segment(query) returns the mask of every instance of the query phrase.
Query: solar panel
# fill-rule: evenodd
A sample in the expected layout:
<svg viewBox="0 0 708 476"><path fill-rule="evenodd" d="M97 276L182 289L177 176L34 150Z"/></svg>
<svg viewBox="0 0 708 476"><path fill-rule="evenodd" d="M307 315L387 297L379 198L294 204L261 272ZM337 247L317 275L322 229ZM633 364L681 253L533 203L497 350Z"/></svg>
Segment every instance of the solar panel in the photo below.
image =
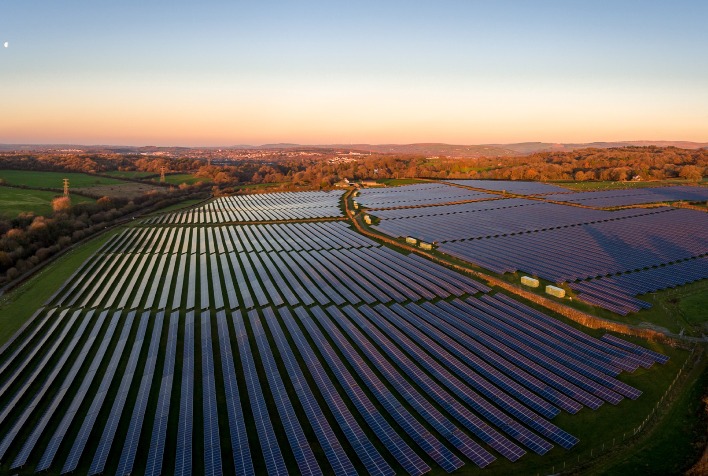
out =
<svg viewBox="0 0 708 476"><path fill-rule="evenodd" d="M193 412L194 386L194 351L195 347L194 336L194 311L188 311L185 318L184 345L182 365L180 400L177 440L175 456L175 475L185 476L192 474L192 460Z"/></svg>
<svg viewBox="0 0 708 476"><path fill-rule="evenodd" d="M427 472L431 469L392 428L388 422L369 399L340 359L337 354L313 322L305 308L299 307L294 311L317 346L320 352L361 415L383 444L405 470L411 475L419 476Z"/></svg>
<svg viewBox="0 0 708 476"><path fill-rule="evenodd" d="M71 449L62 469L62 473L71 472L76 469L89 437L105 399L118 367L119 363L123 356L123 352L128 341L136 312L131 310L126 316L120 336L107 367L104 372L100 385L84 418L79 431L72 445Z"/></svg>
<svg viewBox="0 0 708 476"><path fill-rule="evenodd" d="M70 357L91 322L95 311L89 310L83 317L75 334L67 347L55 363L50 374L45 378L38 392L27 401L27 405L0 442L0 460L4 457L7 450L14 439L27 422L30 416L37 407L43 398L50 390L54 390L53 383L68 362ZM75 359L58 392L54 397L49 407L44 413L41 420L35 428L30 438L31 444L25 443L13 465L22 460L19 467L26 461L38 437L37 428L46 426L49 418L68 389L68 385L72 382L83 363L85 357L96 337L107 312L100 314L81 351ZM81 310L75 312L81 315Z"/></svg>
<svg viewBox="0 0 708 476"><path fill-rule="evenodd" d="M502 390L506 388L527 398L533 406L539 406L544 415L552 418L558 413L557 409L549 405L514 382L499 375L494 375L489 381L467 366L448 352L398 317L391 309L378 305L375 312L369 308L361 308L361 312L371 319L384 332L403 348L433 375L440 376L439 380L453 391L473 408L481 405L485 411L495 412L494 407L477 396L472 390L472 387L504 410L543 435L565 448L569 448L577 443L578 439L552 424ZM467 388L441 365L424 354L422 349L426 349L470 386ZM396 311L406 311L402 307ZM409 335L411 339L405 336L403 332Z"/></svg>
<svg viewBox="0 0 708 476"><path fill-rule="evenodd" d="M133 473L133 468L151 387L159 352L160 340L162 334L164 318L164 312L160 311L154 316L154 325L147 358L143 366L143 374L132 415L130 421L130 425L126 435L116 474L119 475L129 475ZM146 313L142 316L150 315Z"/></svg>
<svg viewBox="0 0 708 476"><path fill-rule="evenodd" d="M90 366L86 374L69 407L64 414L47 447L36 467L36 471L46 470L52 463L58 449L73 419L86 396L88 390L95 378L99 367L107 351L110 342L120 319L121 312L117 311L113 315L108 327L100 344L97 349Z"/></svg>
<svg viewBox="0 0 708 476"><path fill-rule="evenodd" d="M66 338L81 313L80 310L72 313L68 321L58 334L46 353L37 363L31 371L30 375L24 378L21 385L13 394L0 413L0 425L4 424L6 420L13 412L16 405L22 401L24 396L38 377L45 366L54 356L53 354L58 350ZM45 335L38 345L30 353L5 383L0 391L0 395L5 395L8 389L14 388L11 386L20 375L22 371L28 367L40 350L44 350L43 346L49 340L49 335ZM51 328L50 332L55 330L69 312L69 310L64 310L60 314L56 324Z"/></svg>
<svg viewBox="0 0 708 476"><path fill-rule="evenodd" d="M493 456L476 443L443 415L426 399L377 351L369 340L335 307L328 307L327 312L334 318L368 358L375 368L377 368L402 398L406 400L427 423L452 444L463 454L480 466L485 466L494 460ZM418 432L411 435L421 447L447 471L455 465L463 466L463 462L454 457L453 453L446 454L445 449L440 443L432 444L426 449L429 444L435 441L432 437ZM341 342L338 332L331 321L323 314L315 311L316 316L326 329L333 332L337 343ZM488 433L497 433L475 417L475 421L473 426L476 430L480 427L484 426ZM344 344L345 355L349 356L351 361L355 360L352 355L354 349ZM524 451L509 442L509 447L520 452L514 460L523 455ZM508 441L499 434L501 440ZM504 449L501 445L494 449ZM379 382L376 387L384 385ZM350 307L346 307L350 311L354 310ZM355 311L350 316L357 315ZM413 426L409 429L415 430Z"/></svg>
<svg viewBox="0 0 708 476"><path fill-rule="evenodd" d="M250 324L258 349L261 361L270 387L271 395L280 415L280 420L293 452L300 474L316 475L323 474L304 433L288 395L279 372L260 319L256 310L248 312Z"/></svg>
<svg viewBox="0 0 708 476"><path fill-rule="evenodd" d="M300 356L304 361L311 375L318 387L320 394L325 400L329 408L343 432L366 468L369 474L384 475L393 475L394 471L383 458L367 437L346 405L343 399L337 391L322 365L302 333L295 323L291 313L287 308L281 308L279 312L298 350ZM275 318L266 313L266 318L272 332L276 337L276 343L282 339L278 336L283 335ZM336 456L338 461L343 461L342 457ZM337 467L332 463L333 469Z"/></svg>
<svg viewBox="0 0 708 476"><path fill-rule="evenodd" d="M250 475L255 474L251 458L246 427L240 400L238 384L235 371L234 359L225 311L218 311L216 317L219 340L221 362L228 418L231 437L232 452L236 474Z"/></svg>
<svg viewBox="0 0 708 476"><path fill-rule="evenodd" d="M157 476L161 474L164 455L164 450L174 377L174 371L177 346L177 338L179 322L179 311L174 311L170 316L169 329L165 349L162 380L161 380L157 405L154 418L153 428L146 466L145 476Z"/></svg>
<svg viewBox="0 0 708 476"><path fill-rule="evenodd" d="M253 416L267 470L271 474L283 474L287 472L284 460L274 432L256 370L248 338L241 313L237 310L232 315L235 330L245 379Z"/></svg>
<svg viewBox="0 0 708 476"><path fill-rule="evenodd" d="M203 423L204 427L204 475L222 475L221 450L219 436L218 413L216 398L215 378L211 331L211 316L209 311L203 311L201 315L202 380Z"/></svg>
<svg viewBox="0 0 708 476"><path fill-rule="evenodd" d="M133 343L132 349L122 377L120 386L113 402L112 408L105 426L95 454L89 470L89 475L104 473L105 466L123 410L128 394L130 390L137 367L148 324L150 319L150 312L143 312Z"/></svg>

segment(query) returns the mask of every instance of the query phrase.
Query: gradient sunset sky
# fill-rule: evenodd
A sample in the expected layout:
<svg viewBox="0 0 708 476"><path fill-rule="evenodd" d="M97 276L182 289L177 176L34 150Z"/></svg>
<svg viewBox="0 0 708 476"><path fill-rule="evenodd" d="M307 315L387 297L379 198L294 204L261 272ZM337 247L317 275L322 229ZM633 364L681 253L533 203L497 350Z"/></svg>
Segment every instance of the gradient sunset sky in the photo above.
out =
<svg viewBox="0 0 708 476"><path fill-rule="evenodd" d="M223 145L280 142L311 143L390 143L435 142L475 144L530 141L573 142L652 139L708 141L708 1L622 0L604 1L470 0L244 1L91 1L7 0L0 5L0 43L9 42L9 48L0 47L0 143L49 143L167 145Z"/></svg>

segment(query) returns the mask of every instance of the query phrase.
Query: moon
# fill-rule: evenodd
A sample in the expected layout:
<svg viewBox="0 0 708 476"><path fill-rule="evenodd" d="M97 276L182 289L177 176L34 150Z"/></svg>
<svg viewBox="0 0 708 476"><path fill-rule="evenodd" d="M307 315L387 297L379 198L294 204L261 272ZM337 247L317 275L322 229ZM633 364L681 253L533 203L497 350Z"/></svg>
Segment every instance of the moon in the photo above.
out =
<svg viewBox="0 0 708 476"><path fill-rule="evenodd" d="M3 44L4 47L7 48L9 47L9 42L7 41L6 40Z"/></svg>

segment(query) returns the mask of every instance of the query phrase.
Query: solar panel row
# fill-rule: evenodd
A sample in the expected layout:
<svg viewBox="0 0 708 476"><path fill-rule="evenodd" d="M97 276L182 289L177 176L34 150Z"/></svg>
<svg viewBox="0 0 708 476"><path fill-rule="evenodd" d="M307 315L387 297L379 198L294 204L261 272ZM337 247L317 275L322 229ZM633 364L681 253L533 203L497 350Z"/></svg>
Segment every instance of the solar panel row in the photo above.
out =
<svg viewBox="0 0 708 476"><path fill-rule="evenodd" d="M109 390L120 362L123 356L123 352L128 343L134 319L136 313L133 310L126 315L120 336L107 367L104 371L100 385L84 418L78 434L75 438L68 456L61 471L62 474L76 470L90 435Z"/></svg>
<svg viewBox="0 0 708 476"><path fill-rule="evenodd" d="M211 316L208 310L201 313L201 327L202 399L203 409L204 445L203 454L205 475L219 475L223 474L221 458L221 448L220 444L215 376L214 359L212 347L211 324Z"/></svg>
<svg viewBox="0 0 708 476"><path fill-rule="evenodd" d="M94 380L105 355L121 317L121 311L114 312L109 325L99 346L88 370L70 405L63 416L35 469L37 471L42 471L48 469L51 465L62 442L71 424L86 396L90 387Z"/></svg>
<svg viewBox="0 0 708 476"><path fill-rule="evenodd" d="M346 405L342 397L337 390L315 355L313 350L307 342L301 330L297 326L288 308L280 308L279 313L308 370L318 387L320 394L325 400L340 427L369 473L373 475L391 475L395 473L369 440ZM284 335L279 327L273 314L266 312L266 319L277 342L283 342ZM343 461L343 457L336 455L337 461ZM336 472L337 466L333 463L332 465ZM347 467L343 462L341 467Z"/></svg>
<svg viewBox="0 0 708 476"><path fill-rule="evenodd" d="M279 372L257 311L253 310L248 313L250 325L254 336L273 400L277 408L280 419L294 455L300 474L316 475L323 474L308 442L286 390Z"/></svg>
<svg viewBox="0 0 708 476"><path fill-rule="evenodd" d="M159 353L160 347L160 340L163 332L164 312L158 312L154 317L153 329L147 356L146 360L143 366L143 374L131 417L130 423L121 454L116 474L124 476L132 474L142 428Z"/></svg>
<svg viewBox="0 0 708 476"><path fill-rule="evenodd" d="M174 378L175 361L177 349L177 338L179 322L179 311L174 311L170 316L169 327L165 350L162 378L160 384L158 399L155 413L150 446L146 463L145 476L156 476L161 475L164 456L164 451L170 408L170 404Z"/></svg>
<svg viewBox="0 0 708 476"><path fill-rule="evenodd" d="M243 412L241 404L228 325L226 313L222 310L216 313L216 319L219 338L220 353L224 388L231 439L232 451L235 469L237 474L250 475L254 474Z"/></svg>
<svg viewBox="0 0 708 476"><path fill-rule="evenodd" d="M193 428L194 373L195 331L195 319L193 311L188 311L185 318L184 339L184 346L182 362L180 402L178 425L177 440L175 456L174 474L184 476L192 474Z"/></svg>
<svg viewBox="0 0 708 476"><path fill-rule="evenodd" d="M239 311L232 313L233 321L243 369L248 395L251 405L251 409L259 439L266 469L269 474L283 474L287 472L284 460L276 437L260 383L243 318Z"/></svg>
<svg viewBox="0 0 708 476"><path fill-rule="evenodd" d="M137 332L134 338L132 349L121 380L117 395L115 396L111 410L89 470L90 475L103 473L105 466L129 392L132 385L134 375L136 371L150 316L150 312L144 312L141 317ZM158 342L161 332L157 331L156 335Z"/></svg>

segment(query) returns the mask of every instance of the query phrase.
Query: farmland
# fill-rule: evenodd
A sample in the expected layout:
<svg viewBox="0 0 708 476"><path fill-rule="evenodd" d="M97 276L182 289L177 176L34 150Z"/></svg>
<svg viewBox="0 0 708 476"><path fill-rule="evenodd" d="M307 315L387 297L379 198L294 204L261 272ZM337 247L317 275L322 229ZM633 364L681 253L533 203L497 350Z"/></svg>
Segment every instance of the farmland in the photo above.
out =
<svg viewBox="0 0 708 476"><path fill-rule="evenodd" d="M69 178L70 190L74 192L83 193L93 197L107 196L112 197L133 197L141 195L147 192L161 190L155 186L147 183L145 184L121 180L117 178L112 178L79 173L12 170L0 170L0 180L11 186L25 187L29 189L54 189L58 191L63 190L63 178ZM32 196L34 191L30 191L27 195Z"/></svg>
<svg viewBox="0 0 708 476"><path fill-rule="evenodd" d="M7 187L0 187L0 216L7 218L13 218L20 213L30 212L36 215L48 215L52 213L51 201L60 194L48 191L19 189ZM76 195L72 197L73 203L92 202L93 200L89 198Z"/></svg>
<svg viewBox="0 0 708 476"><path fill-rule="evenodd" d="M588 458L587 452L636 430L688 360L688 351L587 329L416 254L404 254L354 231L342 218L341 192L307 192L225 197L191 208L152 216L91 245L81 256L88 256L50 296L42 297L23 331L0 345L0 469L15 473L152 474L370 473L375 474L471 473L548 472L564 463ZM388 200L401 212L428 211L452 200L466 207L503 202L494 194L426 182L430 200L423 200L405 188L362 191L360 202L383 207Z"/></svg>
<svg viewBox="0 0 708 476"><path fill-rule="evenodd" d="M185 183L189 185L194 184L198 182L207 183L211 182L211 179L207 177L198 177L192 174L165 174L165 182L171 184L175 185L179 185Z"/></svg>
<svg viewBox="0 0 708 476"><path fill-rule="evenodd" d="M114 171L109 171L104 173L104 175L107 175L121 179L121 178L134 179L138 180L159 175L153 172L141 171L126 171L116 170Z"/></svg>
<svg viewBox="0 0 708 476"><path fill-rule="evenodd" d="M7 184L13 185L24 186L32 188L45 188L62 189L63 185L63 179L68 178L72 187L81 188L85 188L102 185L118 185L127 183L120 180L78 173L62 172L30 171L18 170L0 170L0 179L4 180Z"/></svg>

